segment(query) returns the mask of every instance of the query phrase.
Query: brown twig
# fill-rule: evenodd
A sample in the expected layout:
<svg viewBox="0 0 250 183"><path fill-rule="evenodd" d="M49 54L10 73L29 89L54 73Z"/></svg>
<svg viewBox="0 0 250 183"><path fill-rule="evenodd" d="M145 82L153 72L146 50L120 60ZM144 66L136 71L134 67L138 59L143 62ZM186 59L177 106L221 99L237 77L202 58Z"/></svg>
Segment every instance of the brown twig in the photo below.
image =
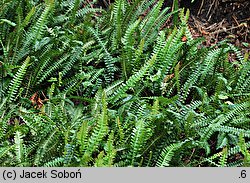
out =
<svg viewBox="0 0 250 183"><path fill-rule="evenodd" d="M194 147L192 153L190 156L187 161L188 162L190 162L193 155L196 149Z"/></svg>
<svg viewBox="0 0 250 183"><path fill-rule="evenodd" d="M238 29L237 28L245 26L244 24L238 24L240 25L236 26L226 29L219 29L219 30L212 33L213 34L217 34L222 32L226 32L234 29Z"/></svg>
<svg viewBox="0 0 250 183"><path fill-rule="evenodd" d="M200 7L198 11L198 14L196 15L200 15L202 9L204 4L204 0L202 0Z"/></svg>
<svg viewBox="0 0 250 183"><path fill-rule="evenodd" d="M214 5L216 0L213 0L212 5L210 6L206 16L207 18L208 16L209 15L211 10Z"/></svg>
<svg viewBox="0 0 250 183"><path fill-rule="evenodd" d="M232 17L235 22L238 26L240 25L238 21L237 20L235 15L232 16Z"/></svg>

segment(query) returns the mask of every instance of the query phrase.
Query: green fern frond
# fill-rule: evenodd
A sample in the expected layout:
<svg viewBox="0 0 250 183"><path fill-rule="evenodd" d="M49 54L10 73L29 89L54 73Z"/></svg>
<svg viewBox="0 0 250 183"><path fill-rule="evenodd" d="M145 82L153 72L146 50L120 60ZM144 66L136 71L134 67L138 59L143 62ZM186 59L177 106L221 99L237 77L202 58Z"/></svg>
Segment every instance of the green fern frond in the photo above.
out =
<svg viewBox="0 0 250 183"><path fill-rule="evenodd" d="M0 150L0 158L1 162L0 165L2 166L6 165L4 163L6 162L2 159L9 157L12 152L12 150L16 147L14 146L8 146L6 147L1 147Z"/></svg>
<svg viewBox="0 0 250 183"><path fill-rule="evenodd" d="M97 40L100 46L101 46L105 53L104 60L107 70L107 75L106 79L108 82L109 83L114 80L114 67L115 69L114 65L116 61L116 59L112 57L110 53L108 51L105 44L102 40L100 36L98 31L97 31L91 27L87 27L87 29L90 33L94 35L94 36Z"/></svg>
<svg viewBox="0 0 250 183"><path fill-rule="evenodd" d="M34 41L37 41L35 40L40 39L45 30L46 27L45 26L48 20L48 16L53 12L54 4L55 3L54 0L49 0L43 13L39 19L38 19L37 23L34 27L35 36L33 37L35 38Z"/></svg>
<svg viewBox="0 0 250 183"><path fill-rule="evenodd" d="M243 159L237 160L230 160L232 162L229 162L229 159L230 157L234 157L238 154L241 152L239 151L241 151L239 146L234 146L236 147L228 148L226 149L227 153L225 153L225 150L223 150L207 158L204 158L201 162L201 163L208 162L212 164L213 166L220 167L221 165L220 161L222 161L225 166L230 167L239 167L243 166L244 162L243 162L244 160ZM248 148L250 147L250 143L249 142L244 144L245 147ZM217 164L217 160L218 158L219 162ZM224 159L223 157L224 155Z"/></svg>
<svg viewBox="0 0 250 183"><path fill-rule="evenodd" d="M186 11L186 15L184 9L184 7L180 12L180 14L179 17L180 15L181 25L184 27L185 31L184 30L185 34L186 38L187 36L188 44L192 42L193 41L193 37L191 32L188 26L188 19L190 14L190 10L188 8Z"/></svg>
<svg viewBox="0 0 250 183"><path fill-rule="evenodd" d="M155 0L137 0L135 1L131 4L130 5L126 14L125 13L124 24L127 23L129 25L130 25L136 21L141 15L146 14L146 13L150 8L151 7L152 7L155 2Z"/></svg>
<svg viewBox="0 0 250 183"><path fill-rule="evenodd" d="M65 158L59 157L57 158L55 158L55 159L44 164L43 167L58 167L63 165L64 159Z"/></svg>
<svg viewBox="0 0 250 183"><path fill-rule="evenodd" d="M140 20L137 20L137 21L130 25L126 31L124 37L122 38L122 42L124 45L124 54L126 58L124 58L122 62L123 72L125 76L126 80L128 75L127 73L131 68L131 63L133 59L133 55L135 50L134 45L135 40L134 35L135 30L138 26L140 22Z"/></svg>
<svg viewBox="0 0 250 183"><path fill-rule="evenodd" d="M109 136L108 140L104 148L106 153L106 157L105 155L104 160L105 165L109 167L113 166L114 161L116 156L116 150L114 144L114 134L112 131Z"/></svg>
<svg viewBox="0 0 250 183"><path fill-rule="evenodd" d="M250 78L249 80L250 76L250 62L245 62L247 63L243 63L242 68L239 73L238 80L237 78L237 83L234 89L234 93L237 94L241 95L241 94L243 95L249 92L250 90Z"/></svg>
<svg viewBox="0 0 250 183"><path fill-rule="evenodd" d="M241 134L245 137L250 137L250 130L246 130L233 127L225 126L217 126L216 131L227 133L230 133L235 135L239 135Z"/></svg>
<svg viewBox="0 0 250 183"><path fill-rule="evenodd" d="M123 0L116 0L114 4L113 12L114 22L113 20L115 30L113 36L114 34L114 38L112 39L113 45L112 47L118 49L119 46L121 42L122 35L122 31L123 27L122 28L123 22L122 22L124 14L126 10L126 8L127 2Z"/></svg>
<svg viewBox="0 0 250 183"><path fill-rule="evenodd" d="M15 136L15 150L17 162L20 164L23 162L24 156L24 151L23 138L22 140L23 136L20 131L16 131Z"/></svg>
<svg viewBox="0 0 250 183"><path fill-rule="evenodd" d="M152 9L146 16L142 22L142 24L140 25L142 32L142 36L145 37L151 29L153 26L156 20L157 19L160 12L160 10L163 4L163 0L161 0L155 5L154 6Z"/></svg>
<svg viewBox="0 0 250 183"><path fill-rule="evenodd" d="M39 40L41 39L45 32L46 28L46 24L48 23L49 17L53 12L54 10L54 4L55 6L54 0L49 0L51 1L48 1L45 8L39 18L36 22L30 29L27 33L21 47L18 51L17 57L15 57L13 58L13 62L16 63L25 56L29 54L30 52L30 47L34 44Z"/></svg>
<svg viewBox="0 0 250 183"><path fill-rule="evenodd" d="M102 105L102 111L100 115L98 116L98 120L95 128L89 139L87 148L86 149L86 153L89 154L93 153L97 148L99 145L99 144L107 133L108 131L108 113L106 97L106 94L103 90L101 99Z"/></svg>
<svg viewBox="0 0 250 183"><path fill-rule="evenodd" d="M64 163L63 161L64 166L69 166L73 163L74 159L75 145L73 144L66 144L64 148L64 158L63 156L64 161Z"/></svg>
<svg viewBox="0 0 250 183"><path fill-rule="evenodd" d="M239 139L239 146L240 150L244 156L244 161L243 159L244 165L245 166L250 166L250 152L247 148L246 141L245 143L244 135L242 134L240 134Z"/></svg>
<svg viewBox="0 0 250 183"><path fill-rule="evenodd" d="M170 145L163 149L159 158L157 161L156 166L161 167L163 167L170 166L170 162L174 156L175 151L179 150L182 147L183 143L181 142L177 143L175 143Z"/></svg>
<svg viewBox="0 0 250 183"><path fill-rule="evenodd" d="M9 101L13 101L16 100L16 96L21 85L27 70L28 66L29 66L30 58L31 57L27 57L26 59L17 72L12 80L11 79L10 85L8 91L8 95Z"/></svg>
<svg viewBox="0 0 250 183"><path fill-rule="evenodd" d="M207 76L209 73L213 73L214 72L210 72L214 69L214 66L217 61L217 60L220 56L222 52L222 49L217 49L209 51L204 61L201 72L201 77L199 82L203 82L203 81Z"/></svg>
<svg viewBox="0 0 250 183"><path fill-rule="evenodd" d="M153 55L149 61L145 63L145 65L135 74L130 77L126 82L126 84L123 83L121 87L115 92L113 97L112 98L112 102L114 103L121 98L124 97L125 92L129 89L135 86L136 83L140 81L140 80L147 72L153 65L156 59L156 55Z"/></svg>
<svg viewBox="0 0 250 183"><path fill-rule="evenodd" d="M56 129L50 133L46 140L43 140L40 145L38 149L37 148L37 152L34 159L34 164L39 166L39 165L43 164L43 163L45 159L44 157L49 155L50 149L54 147L56 144L57 146L57 131Z"/></svg>
<svg viewBox="0 0 250 183"><path fill-rule="evenodd" d="M77 135L78 143L80 146L80 151L81 153L85 152L87 146L88 136L88 124L85 120L82 124L82 125Z"/></svg>
<svg viewBox="0 0 250 183"><path fill-rule="evenodd" d="M62 74L62 77L66 75L70 70L75 63L79 60L82 50L78 48L76 48L76 49L72 51L71 55L72 55L67 63L68 64L65 64L62 71L61 70Z"/></svg>
<svg viewBox="0 0 250 183"><path fill-rule="evenodd" d="M227 147L225 147L224 149L223 147L222 154L222 155L219 161L220 168L221 167L226 167L227 165Z"/></svg>
<svg viewBox="0 0 250 183"><path fill-rule="evenodd" d="M62 67L62 64L71 56L67 54L68 55L63 55L63 57L56 62L55 62L50 66L48 68L47 67L45 72L39 72L41 73L41 77L40 78L37 82L37 84L40 84L41 83L50 76L57 70ZM51 61L49 60L51 59L47 60L47 61Z"/></svg>
<svg viewBox="0 0 250 183"><path fill-rule="evenodd" d="M131 140L131 150L130 152L131 164L129 165L136 166L134 165L139 166L137 165L136 164L136 160L140 157L141 157L142 150L145 144L152 134L152 132L150 128L148 128L149 122L145 121L141 119L142 120L137 121L136 124L135 128L133 130Z"/></svg>
<svg viewBox="0 0 250 183"><path fill-rule="evenodd" d="M181 95L180 99L184 104L186 99L187 98L190 91L193 85L197 82L199 77L201 73L201 66L200 68L197 64L197 69L192 72L187 80L181 89Z"/></svg>
<svg viewBox="0 0 250 183"><path fill-rule="evenodd" d="M104 11L102 9L96 8L89 8L85 7L87 8L83 8L77 11L76 13L76 17L78 18L82 18L91 13L101 13Z"/></svg>
<svg viewBox="0 0 250 183"><path fill-rule="evenodd" d="M159 30L156 29L161 27L161 24L157 25L162 19L166 20L168 16L164 17L165 12L169 9L168 8L164 8L166 9L161 12L164 14L158 15L160 14L160 10L163 4L163 0L160 0L145 17L140 25L141 35L139 35L145 39L145 47L146 49L151 42L152 44L152 40L153 42L155 37L156 38ZM164 21L163 22L164 24Z"/></svg>

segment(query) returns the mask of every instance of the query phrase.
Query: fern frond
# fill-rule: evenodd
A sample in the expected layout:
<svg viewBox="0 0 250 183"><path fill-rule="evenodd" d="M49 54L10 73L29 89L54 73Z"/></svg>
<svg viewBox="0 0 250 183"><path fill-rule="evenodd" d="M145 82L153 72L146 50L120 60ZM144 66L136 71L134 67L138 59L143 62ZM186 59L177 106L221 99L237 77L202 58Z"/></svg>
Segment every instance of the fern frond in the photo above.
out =
<svg viewBox="0 0 250 183"><path fill-rule="evenodd" d="M250 152L247 148L246 141L245 143L244 135L242 134L240 134L239 139L239 146L240 150L244 156L244 161L243 159L244 163L244 166L249 166L250 164Z"/></svg>
<svg viewBox="0 0 250 183"><path fill-rule="evenodd" d="M234 93L236 94L243 95L249 93L250 89L250 78L249 80L250 76L250 62L245 62L247 63L243 63L242 68L239 73L238 80L237 78L237 83L234 89Z"/></svg>
<svg viewBox="0 0 250 183"><path fill-rule="evenodd" d="M46 71L44 73L40 72L41 73L41 77L40 78L37 82L37 84L40 84L41 83L50 76L57 70L62 67L63 62L64 62L71 56L67 54L68 55L63 55L63 57L56 62L55 62L50 66L47 68L46 67ZM49 60L51 59L47 60L47 61L51 61Z"/></svg>
<svg viewBox="0 0 250 183"><path fill-rule="evenodd" d="M107 133L108 129L108 111L107 107L106 94L104 90L102 93L101 103L102 101L102 111L98 118L98 120L95 128L89 139L88 145L86 149L86 153L89 154L93 153L97 148L99 145L99 144L103 138Z"/></svg>
<svg viewBox="0 0 250 183"><path fill-rule="evenodd" d="M222 155L219 161L220 167L226 167L227 165L227 147L225 147L224 149L223 147L222 154Z"/></svg>
<svg viewBox="0 0 250 183"><path fill-rule="evenodd" d="M7 157L11 154L11 151L16 147L14 146L9 146L5 147L1 147L0 150L0 156L1 164L0 162L1 166L4 166L4 160L3 159Z"/></svg>
<svg viewBox="0 0 250 183"><path fill-rule="evenodd" d="M131 160L131 165L134 166L136 165L136 160L140 157L141 157L142 150L145 144L149 138L152 134L151 130L152 129L148 128L149 122L145 121L141 119L142 120L137 121L136 124L135 128L133 130L131 140L131 156L130 154Z"/></svg>
<svg viewBox="0 0 250 183"><path fill-rule="evenodd" d="M114 22L113 20L115 30L113 35L115 36L112 38L113 46L111 47L118 49L121 42L122 34L122 22L124 14L124 13L126 10L126 6L127 2L124 0L116 0L114 4L113 12Z"/></svg>
<svg viewBox="0 0 250 183"><path fill-rule="evenodd" d="M82 124L82 125L77 135L78 143L80 146L80 153L86 152L85 151L87 147L88 135L88 124L85 120Z"/></svg>
<svg viewBox="0 0 250 183"><path fill-rule="evenodd" d="M64 159L65 158L59 157L57 158L54 159L54 160L47 162L42 166L44 167L58 167L62 165L63 165Z"/></svg>
<svg viewBox="0 0 250 183"><path fill-rule="evenodd" d="M56 145L57 143L56 144L57 135L57 131L56 129L50 133L46 140L43 140L40 145L38 149L37 150L36 156L35 156L34 160L34 164L39 166L43 161L44 163L45 158L44 157L49 155L50 149Z"/></svg>
<svg viewBox="0 0 250 183"><path fill-rule="evenodd" d="M16 96L21 85L27 70L28 66L29 66L30 58L31 57L27 57L26 59L17 72L12 80L11 79L10 85L8 91L8 95L9 101L13 101L16 100Z"/></svg>
<svg viewBox="0 0 250 183"><path fill-rule="evenodd" d="M164 167L169 166L171 165L169 164L173 157L175 152L176 151L182 147L183 143L181 142L177 143L175 143L170 145L163 149L159 158L157 161L156 166L160 167Z"/></svg>
<svg viewBox="0 0 250 183"><path fill-rule="evenodd" d="M101 46L105 53L104 60L105 64L107 68L107 75L106 79L108 82L109 83L114 80L114 67L115 69L114 65L116 61L111 55L108 51L106 47L104 42L102 40L100 36L98 31L97 31L91 27L87 27L87 29L90 33L94 35L94 36L97 40L100 46Z"/></svg>
<svg viewBox="0 0 250 183"><path fill-rule="evenodd" d="M106 153L106 156L104 157L105 165L109 167L113 166L113 163L115 159L116 154L116 150L114 144L114 134L112 131L109 136L108 140L104 148Z"/></svg>
<svg viewBox="0 0 250 183"><path fill-rule="evenodd" d="M130 77L126 82L126 84L122 83L124 84L117 90L112 98L112 102L114 103L115 102L121 98L122 98L126 91L130 88L134 87L137 82L140 81L140 80L147 72L153 65L156 59L156 55L153 55L149 61L145 63L145 65L135 74Z"/></svg>
<svg viewBox="0 0 250 183"><path fill-rule="evenodd" d="M217 126L216 131L227 133L230 133L235 135L239 135L241 134L245 137L250 137L250 130L245 130L233 127L223 126Z"/></svg>
<svg viewBox="0 0 250 183"><path fill-rule="evenodd" d="M15 136L15 150L17 162L20 164L23 162L24 157L24 153L23 140L23 138L22 140L23 136L20 131L16 131Z"/></svg>
<svg viewBox="0 0 250 183"><path fill-rule="evenodd" d="M30 53L30 47L43 37L46 27L47 22L48 24L49 16L53 13L54 9L54 0L49 0L51 1L48 1L45 8L39 18L36 22L30 29L27 33L23 42L22 45L21 49L19 50L18 51L17 57L15 57L13 58L13 62L16 63L21 59Z"/></svg>

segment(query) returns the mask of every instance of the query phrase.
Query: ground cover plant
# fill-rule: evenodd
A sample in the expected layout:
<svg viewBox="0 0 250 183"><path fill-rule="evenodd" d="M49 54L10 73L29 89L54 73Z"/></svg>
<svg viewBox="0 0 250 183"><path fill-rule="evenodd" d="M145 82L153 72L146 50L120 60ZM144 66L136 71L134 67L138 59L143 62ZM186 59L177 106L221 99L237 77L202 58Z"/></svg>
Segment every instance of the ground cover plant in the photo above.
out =
<svg viewBox="0 0 250 183"><path fill-rule="evenodd" d="M161 167L168 166L186 167L207 166L227 167L236 166L249 166L250 162L250 64L248 51L243 54L240 49L225 40L209 46L204 45L204 38L193 38L188 24L189 10L179 8L175 0L172 7L164 7L164 0L117 0L104 8L95 1L75 0L15 1L5 0L0 2L0 72L1 76L0 87L0 166L70 166L119 167L130 166L134 167L157 166ZM230 59L232 55L236 56L234 60Z"/></svg>

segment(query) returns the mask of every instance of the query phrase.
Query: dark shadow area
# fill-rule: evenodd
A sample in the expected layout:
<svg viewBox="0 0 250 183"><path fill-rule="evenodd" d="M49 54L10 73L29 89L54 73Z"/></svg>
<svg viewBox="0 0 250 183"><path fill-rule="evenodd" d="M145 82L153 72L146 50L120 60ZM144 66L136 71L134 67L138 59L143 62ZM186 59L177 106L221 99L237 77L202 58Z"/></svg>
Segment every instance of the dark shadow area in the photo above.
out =
<svg viewBox="0 0 250 183"><path fill-rule="evenodd" d="M205 36L208 41L208 44L210 44L212 38L214 43L215 42L225 39L229 39L231 43L249 50L249 43L247 47L247 45L250 41L249 27L250 23L250 0L195 0L192 4L190 0L180 0L180 7L190 9L190 18L189 23L195 35ZM241 44L244 43L244 45Z"/></svg>

